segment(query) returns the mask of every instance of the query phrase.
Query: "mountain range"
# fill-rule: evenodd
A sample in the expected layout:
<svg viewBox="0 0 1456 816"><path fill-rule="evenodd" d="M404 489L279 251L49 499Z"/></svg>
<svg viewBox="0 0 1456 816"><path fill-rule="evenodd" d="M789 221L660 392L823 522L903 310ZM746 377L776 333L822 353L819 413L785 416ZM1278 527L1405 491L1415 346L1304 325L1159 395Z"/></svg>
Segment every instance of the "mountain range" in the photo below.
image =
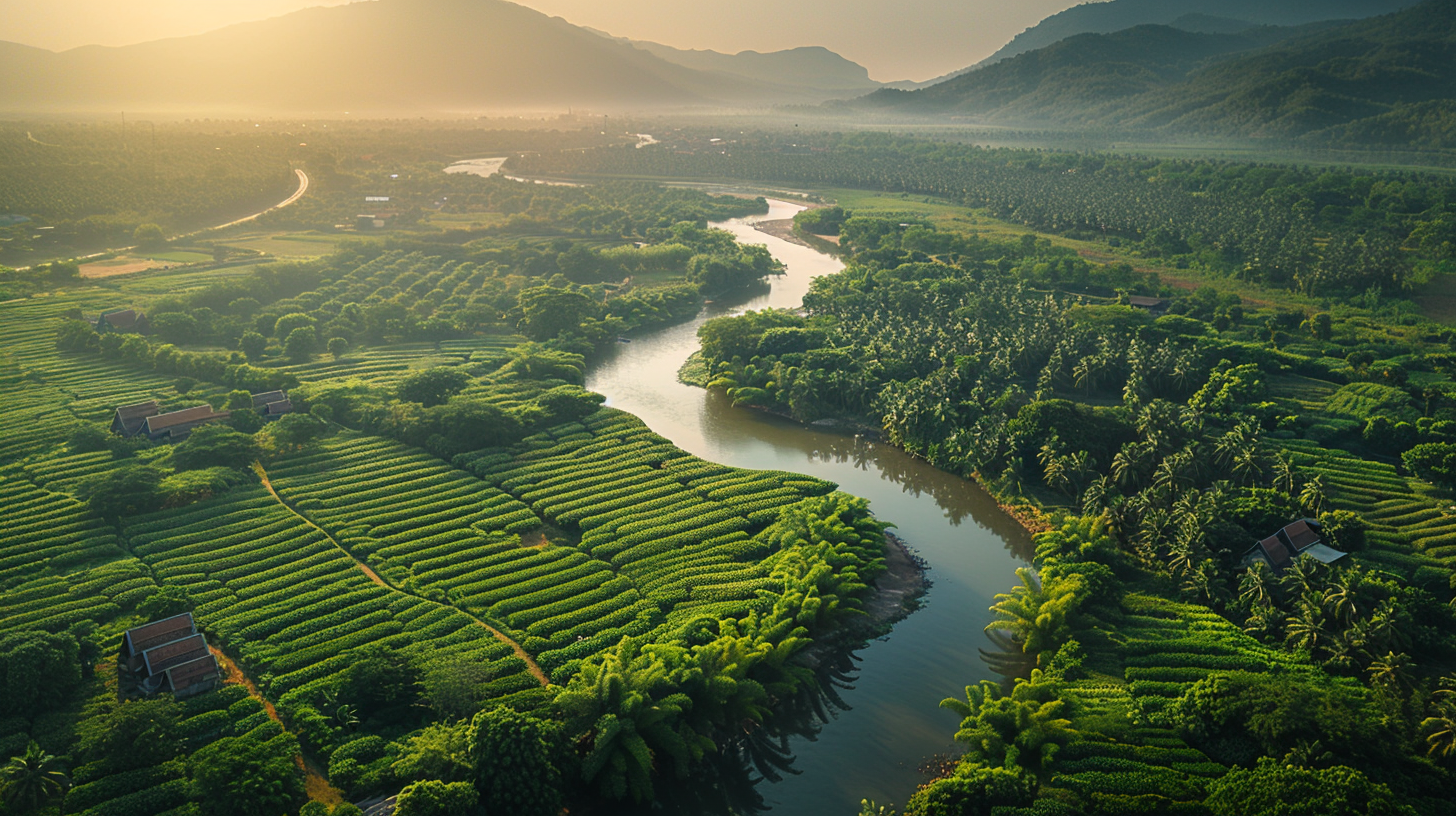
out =
<svg viewBox="0 0 1456 816"><path fill-rule="evenodd" d="M1164 25L1144 25L1108 34L1079 34L1046 47L1004 59L933 86L912 91L880 90L853 104L857 109L921 117L951 116L986 123L1134 130L1221 137L1300 138L1318 141L1456 146L1450 115L1456 95L1456 0L1428 0L1388 15L1341 24L1319 23L1296 27L1255 27L1233 34L1192 32Z"/></svg>
<svg viewBox="0 0 1456 816"><path fill-rule="evenodd" d="M150 109L361 111L540 110L571 106L644 108L712 105L757 106L781 102L815 102L877 88L865 69L824 49L807 48L773 54L694 52L616 40L504 0L375 0L325 8L311 8L268 20L234 25L204 34L119 47L86 46L59 53L0 41L0 108L13 110Z"/></svg>

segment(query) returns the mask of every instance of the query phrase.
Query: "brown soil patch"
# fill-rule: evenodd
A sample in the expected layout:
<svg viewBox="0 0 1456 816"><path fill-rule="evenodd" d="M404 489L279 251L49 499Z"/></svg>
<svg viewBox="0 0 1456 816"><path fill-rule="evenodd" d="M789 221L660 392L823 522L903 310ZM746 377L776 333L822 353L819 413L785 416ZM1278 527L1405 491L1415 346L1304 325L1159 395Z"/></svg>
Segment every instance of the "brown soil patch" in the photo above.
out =
<svg viewBox="0 0 1456 816"><path fill-rule="evenodd" d="M540 530L536 530L521 535L521 545L523 548L540 549L544 549L549 545L549 541L546 536L544 531Z"/></svg>
<svg viewBox="0 0 1456 816"><path fill-rule="evenodd" d="M761 232L786 241L803 246L813 248L810 244L794 232L794 219L778 219L780 220L764 221L754 224L755 229Z"/></svg>
<svg viewBox="0 0 1456 816"><path fill-rule="evenodd" d="M149 270L163 266L163 262L147 259L121 259L84 264L79 267L82 278L89 279L97 279L134 273Z"/></svg>
<svg viewBox="0 0 1456 816"><path fill-rule="evenodd" d="M891 533L887 533L885 551L887 571L876 580L874 595L866 605L865 610L873 624L880 626L891 624L904 617L909 611L905 602L920 596L928 587L922 566L911 553L903 540Z"/></svg>

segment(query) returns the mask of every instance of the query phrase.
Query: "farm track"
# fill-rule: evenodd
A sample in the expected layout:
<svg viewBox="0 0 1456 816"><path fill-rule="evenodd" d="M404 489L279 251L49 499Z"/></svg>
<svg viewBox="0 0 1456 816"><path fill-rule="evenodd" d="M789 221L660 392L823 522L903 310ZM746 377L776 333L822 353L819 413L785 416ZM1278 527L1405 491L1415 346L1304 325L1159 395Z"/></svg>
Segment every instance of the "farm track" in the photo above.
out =
<svg viewBox="0 0 1456 816"><path fill-rule="evenodd" d="M274 705L261 692L255 683L236 661L215 646L208 646L222 669L224 682L241 685L248 690L249 695L260 702L269 718L287 730L287 726L280 718ZM329 784L326 774L304 755L298 753L294 758L296 764L304 774L306 794L311 801L317 801L330 806L338 805L344 801L343 792Z"/></svg>
<svg viewBox="0 0 1456 816"><path fill-rule="evenodd" d="M345 547L329 532L292 506L274 487L261 462L255 462L253 468L266 490L286 510L312 528L323 534L332 545L352 560L355 564L371 581L380 586L416 597L422 597L389 583ZM551 685L548 676L529 653L516 641L503 632L458 606L450 605L488 631L499 641L510 647L518 658L523 661L534 678L544 687Z"/></svg>

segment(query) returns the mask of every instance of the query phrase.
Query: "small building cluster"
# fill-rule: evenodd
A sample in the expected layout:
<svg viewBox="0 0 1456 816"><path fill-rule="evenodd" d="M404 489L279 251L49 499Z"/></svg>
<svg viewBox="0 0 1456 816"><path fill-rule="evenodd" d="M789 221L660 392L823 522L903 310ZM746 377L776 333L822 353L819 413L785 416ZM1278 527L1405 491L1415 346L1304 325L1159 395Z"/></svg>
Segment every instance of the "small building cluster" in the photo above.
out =
<svg viewBox="0 0 1456 816"><path fill-rule="evenodd" d="M226 410L218 411L206 404L163 414L156 400L117 407L110 430L126 438L145 436L153 442L174 442L183 440L194 430L203 425L228 419L233 412ZM279 390L252 395L252 408L268 420L275 419L294 410L286 392Z"/></svg>
<svg viewBox="0 0 1456 816"><path fill-rule="evenodd" d="M1264 563L1277 573L1289 569L1298 558L1311 558L1327 565L1344 558L1347 554L1322 543L1322 526L1314 519L1303 519L1289 524L1254 545L1242 558L1242 566L1247 567L1259 562Z"/></svg>
<svg viewBox="0 0 1456 816"><path fill-rule="evenodd" d="M180 699L215 688L221 678L220 666L208 646L204 635L197 631L192 615L188 612L153 622L128 630L124 633L118 659L123 689L132 689L143 697L168 692Z"/></svg>
<svg viewBox="0 0 1456 816"><path fill-rule="evenodd" d="M87 319L98 333L115 332L137 332L144 329L147 321L146 315L129 308L104 312L96 320Z"/></svg>

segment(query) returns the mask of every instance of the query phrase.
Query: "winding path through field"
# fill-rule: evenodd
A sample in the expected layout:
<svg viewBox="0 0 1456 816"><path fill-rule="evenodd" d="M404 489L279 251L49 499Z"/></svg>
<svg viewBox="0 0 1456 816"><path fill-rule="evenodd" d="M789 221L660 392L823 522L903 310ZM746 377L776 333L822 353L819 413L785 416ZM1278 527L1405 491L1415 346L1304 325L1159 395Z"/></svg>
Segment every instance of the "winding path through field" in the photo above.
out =
<svg viewBox="0 0 1456 816"><path fill-rule="evenodd" d="M422 597L389 583L345 547L326 530L296 509L277 492L261 462L255 462L252 467L265 488L279 504L310 527L321 533L341 552L348 556L363 573L376 584L402 593ZM499 641L511 647L516 656L523 661L534 678L544 687L550 686L550 679L527 651L516 641L498 629L457 606L450 606L470 617L479 625L487 630Z"/></svg>

